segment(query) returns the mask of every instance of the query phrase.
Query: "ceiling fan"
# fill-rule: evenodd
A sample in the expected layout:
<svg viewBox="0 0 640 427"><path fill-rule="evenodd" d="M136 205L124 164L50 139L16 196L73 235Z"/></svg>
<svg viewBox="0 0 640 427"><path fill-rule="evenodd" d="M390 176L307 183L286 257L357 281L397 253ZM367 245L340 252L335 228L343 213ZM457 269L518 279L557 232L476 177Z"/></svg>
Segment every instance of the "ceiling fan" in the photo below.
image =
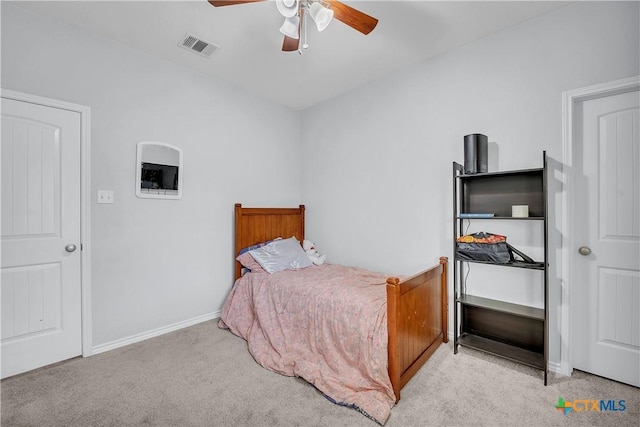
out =
<svg viewBox="0 0 640 427"><path fill-rule="evenodd" d="M296 51L302 54L300 47L300 38L303 37L303 49L309 48L306 42L306 17L310 16L316 24L319 31L323 31L333 18L338 20L358 31L367 35L377 26L378 20L337 0L276 0L276 5L280 13L284 16L285 20L280 30L284 35L282 50L287 52ZM207 0L212 6L218 7L265 1L267 0Z"/></svg>

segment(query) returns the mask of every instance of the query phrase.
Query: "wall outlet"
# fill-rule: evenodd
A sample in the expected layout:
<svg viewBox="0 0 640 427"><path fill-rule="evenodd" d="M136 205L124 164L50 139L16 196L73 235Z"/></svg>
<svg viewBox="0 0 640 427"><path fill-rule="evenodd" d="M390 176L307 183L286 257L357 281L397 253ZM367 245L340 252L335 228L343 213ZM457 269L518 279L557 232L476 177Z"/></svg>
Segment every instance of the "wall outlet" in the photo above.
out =
<svg viewBox="0 0 640 427"><path fill-rule="evenodd" d="M97 203L102 204L110 204L114 203L114 192L111 190L98 190L97 195Z"/></svg>

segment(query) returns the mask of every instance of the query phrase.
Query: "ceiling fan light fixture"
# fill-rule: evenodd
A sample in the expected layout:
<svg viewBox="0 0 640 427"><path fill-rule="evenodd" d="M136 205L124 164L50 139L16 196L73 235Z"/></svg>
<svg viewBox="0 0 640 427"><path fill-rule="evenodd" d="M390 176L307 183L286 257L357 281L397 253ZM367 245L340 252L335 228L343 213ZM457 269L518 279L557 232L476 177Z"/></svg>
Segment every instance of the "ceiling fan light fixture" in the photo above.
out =
<svg viewBox="0 0 640 427"><path fill-rule="evenodd" d="M299 0L276 0L276 4L277 8L281 15L287 18L295 16L298 12L299 8Z"/></svg>
<svg viewBox="0 0 640 427"><path fill-rule="evenodd" d="M284 22L280 28L280 32L286 36L295 39L299 39L299 22L300 24L299 16L295 15L294 16L285 18Z"/></svg>
<svg viewBox="0 0 640 427"><path fill-rule="evenodd" d="M297 17L297 25L295 20L285 20L280 29L285 36L282 45L282 52L288 52L297 51L301 53L303 49L307 49L306 27L307 15L310 15L317 27L318 31L323 31L329 24L335 16L338 21L365 35L369 34L378 25L378 19L364 13L337 0L268 0L274 1L280 14L285 18L292 18ZM266 1L267 0L207 0L212 6L219 7ZM291 28L297 26L297 32ZM300 50L300 41L303 45Z"/></svg>
<svg viewBox="0 0 640 427"><path fill-rule="evenodd" d="M323 31L329 24L332 21L334 13L333 10L323 6L320 2L315 2L310 5L309 10L309 14L313 20L316 24L318 31Z"/></svg>

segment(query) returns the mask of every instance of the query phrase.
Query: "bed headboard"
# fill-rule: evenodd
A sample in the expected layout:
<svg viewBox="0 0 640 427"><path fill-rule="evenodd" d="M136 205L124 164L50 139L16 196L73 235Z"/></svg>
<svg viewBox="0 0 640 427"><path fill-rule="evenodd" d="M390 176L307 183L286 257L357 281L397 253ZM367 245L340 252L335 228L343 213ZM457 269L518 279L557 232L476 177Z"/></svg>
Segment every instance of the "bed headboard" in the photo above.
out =
<svg viewBox="0 0 640 427"><path fill-rule="evenodd" d="M300 205L296 208L245 208L239 203L235 203L235 247L234 251L235 272L235 280L241 276L241 265L235 259L239 254L240 250L249 246L279 237L287 238L294 235L301 243L304 239L305 217L305 205Z"/></svg>

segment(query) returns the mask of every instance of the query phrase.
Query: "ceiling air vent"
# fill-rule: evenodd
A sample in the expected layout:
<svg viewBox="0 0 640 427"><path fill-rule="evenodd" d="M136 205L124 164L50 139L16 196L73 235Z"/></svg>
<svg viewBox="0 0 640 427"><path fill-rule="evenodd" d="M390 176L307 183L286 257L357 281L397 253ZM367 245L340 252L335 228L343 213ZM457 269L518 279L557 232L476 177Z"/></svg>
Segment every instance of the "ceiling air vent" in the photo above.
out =
<svg viewBox="0 0 640 427"><path fill-rule="evenodd" d="M219 46L213 44L205 41L191 34L187 33L178 44L180 46L191 51L206 57L209 57Z"/></svg>

